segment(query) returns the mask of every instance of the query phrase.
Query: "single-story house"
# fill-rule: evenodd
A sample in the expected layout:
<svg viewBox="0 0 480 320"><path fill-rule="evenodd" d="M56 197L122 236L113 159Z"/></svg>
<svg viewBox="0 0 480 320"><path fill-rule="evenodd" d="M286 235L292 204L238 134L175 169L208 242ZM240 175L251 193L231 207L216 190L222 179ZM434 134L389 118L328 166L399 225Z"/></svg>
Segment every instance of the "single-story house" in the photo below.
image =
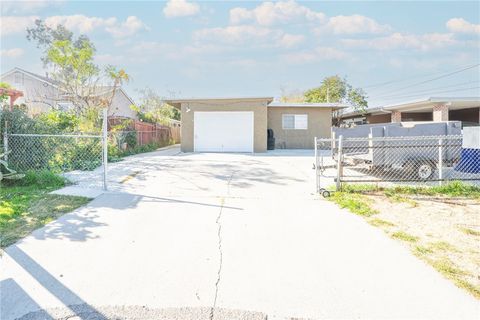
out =
<svg viewBox="0 0 480 320"><path fill-rule="evenodd" d="M398 103L376 108L368 108L365 112L355 111L346 112L341 115L342 122L345 124L371 124L395 122L424 121L431 121L435 122L446 121L462 121L463 125L478 125L480 122L480 97L431 97L429 98L406 102Z"/></svg>
<svg viewBox="0 0 480 320"><path fill-rule="evenodd" d="M250 98L228 98L178 99L166 100L165 102L181 110L181 148L183 152L267 152L267 132L270 128L275 138L275 147L290 149L312 149L314 145L314 137L331 137L332 111L349 106L332 103L289 103L273 102L273 97L254 97Z"/></svg>

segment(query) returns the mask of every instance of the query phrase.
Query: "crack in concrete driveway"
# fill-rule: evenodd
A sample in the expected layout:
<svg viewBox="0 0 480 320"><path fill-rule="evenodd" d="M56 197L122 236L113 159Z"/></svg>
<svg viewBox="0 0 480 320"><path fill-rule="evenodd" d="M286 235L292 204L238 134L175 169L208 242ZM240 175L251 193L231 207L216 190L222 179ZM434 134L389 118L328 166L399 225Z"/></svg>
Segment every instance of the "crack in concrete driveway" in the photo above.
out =
<svg viewBox="0 0 480 320"><path fill-rule="evenodd" d="M218 264L217 278L215 284L215 291L210 316L210 320L213 320L216 307L217 307L217 301L220 281L221 279L221 273L223 261L222 243L222 239L221 230L222 229L221 220L224 202L224 198L221 201L221 207L219 211L219 213L216 219L216 223L218 227L217 231L218 243L219 265Z"/></svg>
<svg viewBox="0 0 480 320"><path fill-rule="evenodd" d="M59 319L76 316L82 319L227 319L231 320L301 318L318 319L479 319L480 305L477 300L455 286L411 254L407 249L361 219L312 194L315 184L311 163L313 154L308 151L281 151L259 155L229 154L175 154L175 149L136 156L111 166L112 191L102 195L84 207L65 215L5 250L0 263L1 296L0 301L1 319ZM139 169L142 174L120 184L121 178Z"/></svg>

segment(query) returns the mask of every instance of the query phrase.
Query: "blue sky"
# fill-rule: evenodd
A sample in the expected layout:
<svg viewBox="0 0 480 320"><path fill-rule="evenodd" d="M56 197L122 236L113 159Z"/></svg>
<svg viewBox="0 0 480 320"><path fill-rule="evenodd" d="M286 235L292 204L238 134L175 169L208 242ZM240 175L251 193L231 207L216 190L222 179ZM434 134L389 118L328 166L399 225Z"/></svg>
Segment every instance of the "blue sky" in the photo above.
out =
<svg viewBox="0 0 480 320"><path fill-rule="evenodd" d="M25 29L37 18L44 19L49 25L64 24L77 34L86 33L97 46L97 64L114 64L127 70L133 80L126 86L130 95L138 98L138 90L149 86L163 96L191 97L230 96L280 96L282 92L299 92L318 85L325 76L337 74L348 79L353 86L365 88L371 107L431 96L480 96L479 66L445 77L440 76L480 63L480 2L414 1L309 1L245 2L223 1L196 2L187 0L160 1L50 1L40 0L30 2L2 2L1 43L1 73L16 66L43 74L39 50L25 39Z"/></svg>

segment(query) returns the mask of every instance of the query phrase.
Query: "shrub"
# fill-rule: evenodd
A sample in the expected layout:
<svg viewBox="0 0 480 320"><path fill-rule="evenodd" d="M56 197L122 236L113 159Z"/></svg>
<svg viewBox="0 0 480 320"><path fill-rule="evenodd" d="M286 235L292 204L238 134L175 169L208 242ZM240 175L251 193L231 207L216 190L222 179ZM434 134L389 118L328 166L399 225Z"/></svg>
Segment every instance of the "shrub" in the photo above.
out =
<svg viewBox="0 0 480 320"><path fill-rule="evenodd" d="M71 112L57 111L50 111L50 112L42 114L38 116L38 121L46 125L51 130L55 132L63 132L61 133L70 132L74 132L77 128L80 122L80 118Z"/></svg>
<svg viewBox="0 0 480 320"><path fill-rule="evenodd" d="M59 188L65 185L68 181L63 177L58 175L50 171L46 170L36 171L30 170L25 172L25 178L18 180L5 180L1 183L6 186L37 186L41 188L45 188L54 187Z"/></svg>
<svg viewBox="0 0 480 320"><path fill-rule="evenodd" d="M124 140L125 143L126 141L128 149L129 148L135 148L137 145L137 132L133 131L126 133Z"/></svg>

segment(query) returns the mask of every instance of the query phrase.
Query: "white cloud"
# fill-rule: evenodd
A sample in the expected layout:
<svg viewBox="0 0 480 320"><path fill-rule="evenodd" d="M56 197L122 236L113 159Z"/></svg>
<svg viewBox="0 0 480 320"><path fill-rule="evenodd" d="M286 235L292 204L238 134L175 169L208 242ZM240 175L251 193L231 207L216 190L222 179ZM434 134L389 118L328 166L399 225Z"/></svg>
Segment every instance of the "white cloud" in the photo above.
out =
<svg viewBox="0 0 480 320"><path fill-rule="evenodd" d="M237 46L246 44L267 47L274 47L291 48L299 45L305 40L305 36L300 34L290 34L286 33L281 30L255 25L235 25L233 26L201 29L194 32L193 37L195 41L195 45L203 47L209 44L226 45L235 45Z"/></svg>
<svg viewBox="0 0 480 320"><path fill-rule="evenodd" d="M3 57L15 58L23 55L24 54L24 50L20 48L12 48L14 49L10 49L0 50L0 56Z"/></svg>
<svg viewBox="0 0 480 320"><path fill-rule="evenodd" d="M304 35L284 34L278 41L278 45L285 48L289 48L294 47L300 44L305 41L305 37Z"/></svg>
<svg viewBox="0 0 480 320"><path fill-rule="evenodd" d="M117 38L128 37L142 30L148 30L148 28L140 19L135 16L130 16L123 22L118 22L116 17L103 18L99 17L91 17L83 15L70 15L68 16L52 16L45 19L45 23L50 27L55 27L60 24L64 25L68 29L78 31L82 33L89 33L98 28L104 28L106 32L111 34Z"/></svg>
<svg viewBox="0 0 480 320"><path fill-rule="evenodd" d="M238 7L230 10L229 14L230 16L230 23L233 24L239 24L243 22L244 21L253 19L254 17L253 11L249 10L245 8Z"/></svg>
<svg viewBox="0 0 480 320"><path fill-rule="evenodd" d="M119 25L107 26L106 30L114 36L114 37L121 38L130 36L142 30L150 30L140 19L135 16L129 16L126 20Z"/></svg>
<svg viewBox="0 0 480 320"><path fill-rule="evenodd" d="M58 16L50 16L45 19L45 24L50 27L55 27L60 24L64 25L68 29L78 31L82 33L87 33L91 32L95 29L101 27L110 26L114 26L116 22L116 18L111 18L89 17L84 15L76 14L78 15Z"/></svg>
<svg viewBox="0 0 480 320"><path fill-rule="evenodd" d="M459 33L475 33L480 34L480 24L474 24L469 22L462 18L453 18L449 20L448 20L446 24L447 28L452 32Z"/></svg>
<svg viewBox="0 0 480 320"><path fill-rule="evenodd" d="M30 0L26 1L2 1L1 10L2 14L23 14L36 12L44 8L59 5L63 3L63 0Z"/></svg>
<svg viewBox="0 0 480 320"><path fill-rule="evenodd" d="M269 41L273 39L279 39L283 33L277 30L271 30L273 29L258 26L246 25L241 25L239 26L229 26L222 28L221 27L213 28L201 29L194 32L193 36L195 41L205 41L218 42L226 44L237 45L243 44L247 42L258 42Z"/></svg>
<svg viewBox="0 0 480 320"><path fill-rule="evenodd" d="M191 16L195 15L199 13L200 9L199 5L196 3L192 3L185 0L169 0L165 6L163 10L164 15L168 18L179 17Z"/></svg>
<svg viewBox="0 0 480 320"><path fill-rule="evenodd" d="M379 37L371 39L344 39L340 41L346 45L352 47L372 48L378 50L389 50L401 48L414 49L425 51L433 49L446 47L457 43L452 33L431 33L420 35L394 33L384 37Z"/></svg>
<svg viewBox="0 0 480 320"><path fill-rule="evenodd" d="M360 15L354 15L346 16L340 15L329 18L328 23L324 26L316 28L314 31L318 33L325 32L325 31L334 33L335 34L354 34L367 33L376 34L383 33L391 31L391 27L388 25L381 25L376 21L368 17Z"/></svg>
<svg viewBox="0 0 480 320"><path fill-rule="evenodd" d="M149 29L140 19L135 16L128 16L124 22L120 22L114 17L103 18L99 17L93 17L77 14L78 15L51 16L44 19L46 25L53 28L61 24L65 26L68 29L82 33L90 33L96 29L101 28L115 37L120 38L130 36L142 30L147 30ZM40 16L3 16L1 22L1 36L21 33L25 33L26 29L33 26L36 19L40 19Z"/></svg>
<svg viewBox="0 0 480 320"><path fill-rule="evenodd" d="M264 2L251 10L238 7L230 10L230 23L235 24L240 24L244 22L254 21L260 25L264 26L268 26L298 22L320 22L325 19L325 15L321 12L317 12L299 4L293 0L287 0L289 1L269 2Z"/></svg>
<svg viewBox="0 0 480 320"><path fill-rule="evenodd" d="M3 36L25 32L26 28L32 26L35 20L39 18L38 16L2 16L1 19L1 26L0 30L1 36Z"/></svg>
<svg viewBox="0 0 480 320"><path fill-rule="evenodd" d="M349 58L348 54L342 51L335 48L329 47L325 47L319 46L312 50L308 50L291 53L286 54L282 55L282 58L289 63L297 64L301 64L325 60L344 60Z"/></svg>

